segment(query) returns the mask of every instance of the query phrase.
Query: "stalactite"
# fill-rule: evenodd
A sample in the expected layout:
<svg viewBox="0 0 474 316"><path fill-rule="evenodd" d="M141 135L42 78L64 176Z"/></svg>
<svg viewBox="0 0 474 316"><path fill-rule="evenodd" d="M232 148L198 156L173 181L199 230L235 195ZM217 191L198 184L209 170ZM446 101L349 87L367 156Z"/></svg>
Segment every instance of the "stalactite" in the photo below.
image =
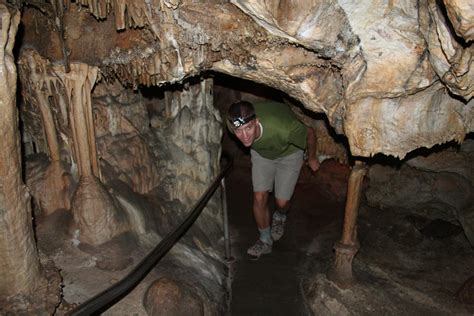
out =
<svg viewBox="0 0 474 316"><path fill-rule="evenodd" d="M24 99L39 109L41 116L48 146L50 162L43 175L43 181L40 183L36 183L33 193L39 203L40 208L45 215L49 214L58 209L70 209L70 186L72 182L70 175L61 161L60 153L60 149L57 132L58 128L53 117L51 100L59 94L56 88L58 78L53 74L50 63L31 50L25 50L19 59L21 81L26 88L23 91Z"/></svg>
<svg viewBox="0 0 474 316"><path fill-rule="evenodd" d="M95 149L95 137L94 128L92 120L92 110L91 106L90 93L97 77L98 70L83 64L73 64L70 69L74 68L74 72L69 76L66 74L58 74L61 76L67 92L67 96L69 101L69 105L72 109L70 113L74 141L77 152L77 159L81 176L98 176L98 171L96 157L96 153L92 153Z"/></svg>
<svg viewBox="0 0 474 316"><path fill-rule="evenodd" d="M60 160L58 140L53 115L50 107L49 96L53 95L51 88L50 82L54 82L56 78L50 76L47 72L45 62L36 54L32 51L29 51L21 56L24 58L18 63L24 66L24 70L21 72L22 76L22 82L27 84L32 95L30 96L25 96L25 98L36 105L40 111L41 116L43 121L43 125L49 150L50 160L53 161L58 161Z"/></svg>
<svg viewBox="0 0 474 316"><path fill-rule="evenodd" d="M163 7L160 0L139 1L133 0L79 0L78 5L89 7L88 8L92 15L99 19L104 19L112 11L114 12L116 28L118 30L122 30L128 27L131 28L141 28L147 25L157 34L157 24L154 16L155 10L159 10ZM172 6L175 10L176 6Z"/></svg>

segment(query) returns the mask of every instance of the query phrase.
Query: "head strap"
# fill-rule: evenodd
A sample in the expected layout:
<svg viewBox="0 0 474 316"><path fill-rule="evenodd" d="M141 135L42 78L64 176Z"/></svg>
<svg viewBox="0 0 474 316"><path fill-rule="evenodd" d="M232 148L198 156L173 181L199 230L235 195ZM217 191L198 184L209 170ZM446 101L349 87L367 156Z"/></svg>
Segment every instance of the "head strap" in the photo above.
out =
<svg viewBox="0 0 474 316"><path fill-rule="evenodd" d="M255 119L256 115L254 114L253 114L249 116L244 118L245 117L230 118L229 121L233 128L238 128L254 119Z"/></svg>

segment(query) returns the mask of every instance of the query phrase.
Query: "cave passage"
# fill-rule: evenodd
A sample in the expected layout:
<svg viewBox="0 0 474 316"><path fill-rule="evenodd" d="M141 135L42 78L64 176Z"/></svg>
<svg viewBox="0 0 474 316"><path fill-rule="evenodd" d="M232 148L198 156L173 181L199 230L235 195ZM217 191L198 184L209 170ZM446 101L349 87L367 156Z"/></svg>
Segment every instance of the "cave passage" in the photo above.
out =
<svg viewBox="0 0 474 316"><path fill-rule="evenodd" d="M307 258L314 256L329 263L332 256L332 245L339 237L344 211L344 202L345 188L349 174L349 168L332 160L325 161L316 175L312 174L307 166L303 166L292 201L292 205L285 228L285 235L273 245L272 253L261 257L256 261L251 260L246 253L247 248L259 237L253 217L252 208L253 197L252 192L250 159L245 156L234 161L234 168L226 180L227 195L232 245L232 254L235 258L233 265L234 273L232 287L231 315L311 315L304 298L301 287L310 277L307 273ZM271 203L270 211L275 209ZM269 198L272 202L273 195Z"/></svg>

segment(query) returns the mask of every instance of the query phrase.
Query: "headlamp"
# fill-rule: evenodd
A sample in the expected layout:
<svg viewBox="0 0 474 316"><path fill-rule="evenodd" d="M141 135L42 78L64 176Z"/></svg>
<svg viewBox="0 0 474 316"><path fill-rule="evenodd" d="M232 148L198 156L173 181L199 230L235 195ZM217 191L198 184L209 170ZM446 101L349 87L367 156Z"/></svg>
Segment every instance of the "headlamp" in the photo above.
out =
<svg viewBox="0 0 474 316"><path fill-rule="evenodd" d="M254 119L255 119L256 115L254 114L253 114L248 117L243 117L231 118L228 120L231 125L234 129L236 129L249 122Z"/></svg>

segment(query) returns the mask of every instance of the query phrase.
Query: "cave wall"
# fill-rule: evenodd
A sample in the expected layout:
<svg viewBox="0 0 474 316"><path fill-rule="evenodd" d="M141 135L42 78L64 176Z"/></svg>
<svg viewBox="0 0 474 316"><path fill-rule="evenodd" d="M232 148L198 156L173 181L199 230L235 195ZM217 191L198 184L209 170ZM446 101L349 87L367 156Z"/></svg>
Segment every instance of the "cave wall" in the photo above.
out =
<svg viewBox="0 0 474 316"><path fill-rule="evenodd" d="M133 90L125 87L117 81L102 81L95 83L89 97L81 88L83 84L76 89L89 102L93 127L82 126L82 130L93 130L97 164L97 177L92 172L91 163L86 171L80 166L76 138L78 121L74 118L76 103L67 95L63 67L54 65L32 50L23 50L20 59L20 76L24 90L22 113L26 147L30 143L47 145L42 147L35 145L36 151L26 159L26 179L35 201L35 214L39 221L61 212L74 215L68 226L69 234L61 243L72 242L80 250L95 258L95 266L107 270L120 270L135 262L127 249L138 247L148 251L180 224L220 171L222 124L219 111L213 105L213 79L197 78L185 84L163 89ZM209 315L222 310L225 290L223 255L222 191L218 190L188 234L172 250L170 255L179 267L192 276L176 276L172 271L164 272L174 282L192 284L192 291ZM56 158L60 162L61 172L50 172ZM51 191L51 182L64 184ZM44 131L49 124L52 128L51 134ZM67 293L73 285L68 285ZM72 74L75 65L71 64ZM82 138L89 139L86 133Z"/></svg>
<svg viewBox="0 0 474 316"><path fill-rule="evenodd" d="M91 192L80 191L81 183L93 183L102 194L92 199L104 201L107 230L98 240L92 236L101 229L82 207L83 228L91 228L91 233L81 241L99 244L131 228L130 214L102 184L117 179L139 194L148 194L161 185L171 188L164 197L189 203L211 177L203 168L215 173L220 149L215 144L220 135L220 117L207 107L181 106L189 100L205 99L186 92L178 97L170 92L165 98L165 113L171 119L162 123L159 118L144 124L145 112L131 91L122 95L131 106L124 110L116 102L122 88L115 88L94 98L93 88L97 81L113 82L117 77L123 86L136 90L143 86L164 86L175 83L182 83L204 71L216 71L258 82L283 91L312 111L324 113L335 130L347 137L352 155L369 157L377 153L402 157L414 149L451 141L462 142L466 134L474 130L472 46L472 9L468 1L452 0L368 4L333 0L300 3L289 1L209 1L198 3L191 1L99 1L27 2L27 6L17 8L23 10L20 52L35 51L34 65L43 59L38 68L32 67L31 61L19 62L20 67L30 67L31 78L23 78L22 89L26 103L38 102L39 108L24 115L27 130L31 130L25 147L28 152L47 152L51 163L38 179L61 179L52 182L59 196L41 200L43 193L38 189L35 199L43 209L70 208L81 209L73 202L79 200L77 192L89 197ZM194 160L185 161L181 170L172 164L157 166L148 162L161 153L148 147L137 135L152 134L145 126L167 126L174 132L169 136L149 136L162 146L178 134L182 143L162 156L173 159L178 154L192 152ZM194 145L206 139L206 151L191 152ZM212 257L216 257L207 243L196 243ZM194 121L197 113L210 122L210 126ZM128 154L129 163L115 158L118 153ZM192 133L182 127L197 124L198 132ZM172 182L171 172L180 173L180 181ZM31 232L27 233L28 247L34 249ZM187 183L188 176L198 178L196 186ZM4 138L14 143L17 135L11 134ZM22 191L22 183L16 181L13 189ZM217 206L208 215L216 220ZM1 27L5 40L9 27ZM20 208L29 213L26 200ZM206 80L201 95L207 96ZM197 161L202 168L190 169ZM19 159L12 155L16 162L7 166L17 166ZM18 196L2 190L5 196ZM214 224L216 232L220 223L217 219ZM136 145L124 146L130 140ZM35 261L35 255L25 256ZM161 168L164 174L154 173ZM205 225L198 223L198 231ZM123 142L113 144L117 138ZM42 80L34 79L39 74Z"/></svg>

